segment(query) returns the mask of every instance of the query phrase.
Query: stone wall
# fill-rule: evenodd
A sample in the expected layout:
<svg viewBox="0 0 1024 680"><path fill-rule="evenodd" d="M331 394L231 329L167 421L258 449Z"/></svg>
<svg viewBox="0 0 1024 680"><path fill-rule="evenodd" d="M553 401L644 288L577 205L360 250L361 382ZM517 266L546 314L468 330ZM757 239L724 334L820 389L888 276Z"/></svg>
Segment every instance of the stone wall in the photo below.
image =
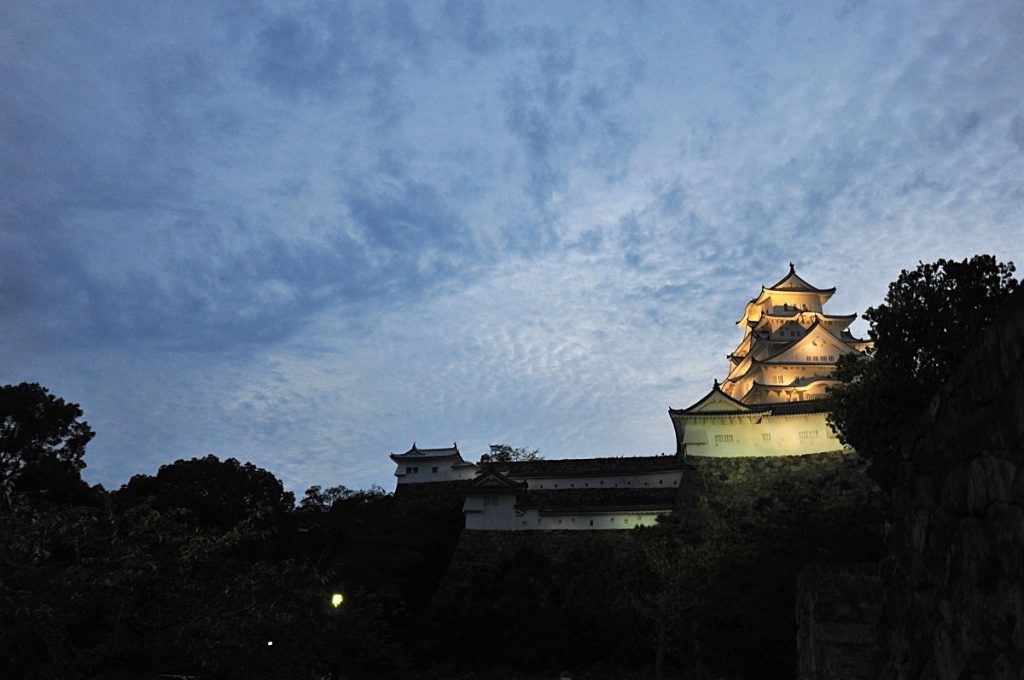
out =
<svg viewBox="0 0 1024 680"><path fill-rule="evenodd" d="M894 492L894 521L891 529L886 614L890 635L890 656L884 677L901 680L935 680L1024 678L1024 366L1024 290L1009 300L999 323L984 333L958 370L933 401L917 433L904 441L903 486Z"/></svg>
<svg viewBox="0 0 1024 680"><path fill-rule="evenodd" d="M883 649L879 628L882 604L882 584L878 564L842 565L808 564L801 572L797 581L796 617L798 622L797 647L797 680L876 680L882 667Z"/></svg>
<svg viewBox="0 0 1024 680"><path fill-rule="evenodd" d="M721 457L687 456L687 463L697 473L702 493L715 496L746 495L768 491L774 483L785 480L801 479L812 483L821 479L839 476L849 481L845 486L849 491L849 502L855 506L858 502L873 503L878 501L878 488L866 477L864 464L855 452L839 450L830 452L791 456Z"/></svg>

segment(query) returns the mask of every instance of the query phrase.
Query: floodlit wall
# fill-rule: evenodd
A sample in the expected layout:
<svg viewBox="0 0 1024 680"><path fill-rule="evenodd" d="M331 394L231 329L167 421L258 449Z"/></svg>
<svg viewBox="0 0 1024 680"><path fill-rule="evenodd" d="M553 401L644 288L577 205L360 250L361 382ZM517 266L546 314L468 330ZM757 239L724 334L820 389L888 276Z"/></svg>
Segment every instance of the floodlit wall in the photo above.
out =
<svg viewBox="0 0 1024 680"><path fill-rule="evenodd" d="M776 416L758 414L741 414L733 416L693 416L679 417L677 423L683 427L681 441L688 456L727 457L750 456L788 456L833 451L842 448L835 433L827 424L825 413Z"/></svg>
<svg viewBox="0 0 1024 680"><path fill-rule="evenodd" d="M466 516L466 529L489 531L564 531L627 530L639 526L653 526L660 515L669 514L671 510L610 510L606 512L584 512L567 510L566 512L542 511L535 509L516 510L514 505L515 495L487 495L468 495L464 509ZM495 499L487 504L487 498Z"/></svg>
<svg viewBox="0 0 1024 680"><path fill-rule="evenodd" d="M515 531L558 531L573 530L582 531L605 530L627 530L639 526L654 526L658 517L665 514L670 514L670 510L658 511L642 511L576 512L556 513L548 512L540 513L536 510L528 510L515 520Z"/></svg>

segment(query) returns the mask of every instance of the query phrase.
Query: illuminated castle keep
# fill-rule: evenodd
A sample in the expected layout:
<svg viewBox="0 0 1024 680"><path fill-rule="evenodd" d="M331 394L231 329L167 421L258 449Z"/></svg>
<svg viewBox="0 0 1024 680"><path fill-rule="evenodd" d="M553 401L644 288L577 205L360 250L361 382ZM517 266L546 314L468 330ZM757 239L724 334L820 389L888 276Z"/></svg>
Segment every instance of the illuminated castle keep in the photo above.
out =
<svg viewBox="0 0 1024 680"><path fill-rule="evenodd" d="M840 355L869 349L870 343L853 337L848 328L857 315L829 316L823 307L836 290L816 288L797 275L791 263L788 275L749 301L737 325L745 331L742 341L728 357L729 371L723 384L716 380L710 392L687 409L668 409L677 437L676 455L610 458L582 458L478 464L464 461L457 447L434 449L411 448L402 454L392 454L399 489L410 491L432 482L449 482L463 490L466 529L492 531L579 530L627 529L654 524L658 516L673 513L684 500L685 480L701 457L742 457L789 456L837 451L843 448L826 421L824 397Z"/></svg>
<svg viewBox="0 0 1024 680"><path fill-rule="evenodd" d="M711 392L685 410L669 409L677 437L677 454L702 456L750 456L795 455L840 449L835 433L827 426L824 397L827 387L837 382L833 375L839 357L845 354L863 351L870 347L870 342L855 338L848 329L857 314L833 315L825 313L824 306L836 290L816 288L797 275L791 263L789 273L774 285L762 288L759 294L747 303L743 316L737 324L745 333L737 348L728 356L729 371L724 383L715 382Z"/></svg>

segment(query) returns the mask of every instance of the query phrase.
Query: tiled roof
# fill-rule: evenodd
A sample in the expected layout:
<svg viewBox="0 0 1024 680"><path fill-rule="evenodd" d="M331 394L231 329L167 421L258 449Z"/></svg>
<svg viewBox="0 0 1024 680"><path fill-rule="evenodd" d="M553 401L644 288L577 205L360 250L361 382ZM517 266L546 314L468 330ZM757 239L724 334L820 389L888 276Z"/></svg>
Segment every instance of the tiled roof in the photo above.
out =
<svg viewBox="0 0 1024 680"><path fill-rule="evenodd" d="M524 490L527 488L526 482L518 482L512 479L498 471L493 467L488 467L473 480L470 485L470 490L474 492L491 491Z"/></svg>
<svg viewBox="0 0 1024 680"><path fill-rule="evenodd" d="M461 456L456 444L448 448L436 448L432 449L418 448L414 442L411 448L407 451L401 454L390 453L391 459L401 459L414 458L418 459L429 458L441 458L455 456Z"/></svg>
<svg viewBox="0 0 1024 680"><path fill-rule="evenodd" d="M654 456L586 458L510 462L497 464L496 467L507 475L515 478L570 475L595 475L613 473L630 473L680 469L683 465L679 458L673 455Z"/></svg>
<svg viewBox="0 0 1024 680"><path fill-rule="evenodd" d="M791 415L815 413L826 413L828 401L825 399L815 399L817 400L798 401L774 404L770 404L771 415Z"/></svg>
<svg viewBox="0 0 1024 680"><path fill-rule="evenodd" d="M683 409L669 409L670 415L675 414L685 414L690 412L717 392L731 402L741 407L746 410L706 410L697 413L710 415L717 414L722 414L743 415L747 409L752 409L756 410L756 407L745 404L722 391L717 380L715 380L711 391L695 403Z"/></svg>
<svg viewBox="0 0 1024 680"><path fill-rule="evenodd" d="M796 291L820 293L835 293L835 287L828 289L821 289L813 286L796 274L794 265L790 263L789 273L773 285L766 287L767 290ZM787 286L787 281L791 281Z"/></svg>
<svg viewBox="0 0 1024 680"><path fill-rule="evenodd" d="M669 409L670 415L692 415L701 417L706 416L726 415L733 416L764 414L775 415L792 415L814 413L827 413L827 400L823 399L810 400L769 404L752 404L744 405L751 411L747 412L727 411L703 411L692 413L687 409Z"/></svg>

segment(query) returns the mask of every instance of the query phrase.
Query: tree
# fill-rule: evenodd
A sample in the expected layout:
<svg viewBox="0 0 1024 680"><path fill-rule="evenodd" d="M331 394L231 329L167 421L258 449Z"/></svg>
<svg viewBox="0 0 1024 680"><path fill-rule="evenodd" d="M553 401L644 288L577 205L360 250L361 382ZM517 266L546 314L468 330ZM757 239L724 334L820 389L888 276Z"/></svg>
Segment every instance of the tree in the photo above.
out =
<svg viewBox="0 0 1024 680"><path fill-rule="evenodd" d="M480 463L502 463L513 462L534 461L542 459L537 449L531 450L524 447L515 447L505 444L491 444L489 453L481 455Z"/></svg>
<svg viewBox="0 0 1024 680"><path fill-rule="evenodd" d="M136 475L113 495L115 503L122 508L134 507L148 501L159 511L175 508L188 510L188 520L203 526L230 528L257 512L272 519L292 511L294 504L293 494L284 490L282 483L270 472L249 463L242 464L233 457L222 461L212 454L201 458L177 461L161 467L155 476Z"/></svg>
<svg viewBox="0 0 1024 680"><path fill-rule="evenodd" d="M1018 289L1013 263L1001 263L990 255L978 255L960 262L942 259L932 264L920 263L914 271L903 270L897 280L889 285L884 304L868 309L863 318L870 323L869 333L875 347L864 355L850 354L840 358L836 375L843 383L830 391L830 425L838 432L842 441L856 449L870 464L869 473L885 490L893 487L897 480L901 436L907 426L916 422L934 394L956 368L978 334L995 319L1001 304Z"/></svg>
<svg viewBox="0 0 1024 680"><path fill-rule="evenodd" d="M313 485L306 490L304 496L301 500L299 506L301 510L316 511L324 511L329 510L336 502L350 498L358 492L353 491L342 485L335 486L324 489L319 485Z"/></svg>
<svg viewBox="0 0 1024 680"><path fill-rule="evenodd" d="M84 414L79 406L50 394L47 389L36 383L0 386L0 492L9 498L13 492L25 492L64 502L77 498L89 490L81 479L80 470L86 466L83 459L86 446L95 434L87 423L78 419Z"/></svg>

